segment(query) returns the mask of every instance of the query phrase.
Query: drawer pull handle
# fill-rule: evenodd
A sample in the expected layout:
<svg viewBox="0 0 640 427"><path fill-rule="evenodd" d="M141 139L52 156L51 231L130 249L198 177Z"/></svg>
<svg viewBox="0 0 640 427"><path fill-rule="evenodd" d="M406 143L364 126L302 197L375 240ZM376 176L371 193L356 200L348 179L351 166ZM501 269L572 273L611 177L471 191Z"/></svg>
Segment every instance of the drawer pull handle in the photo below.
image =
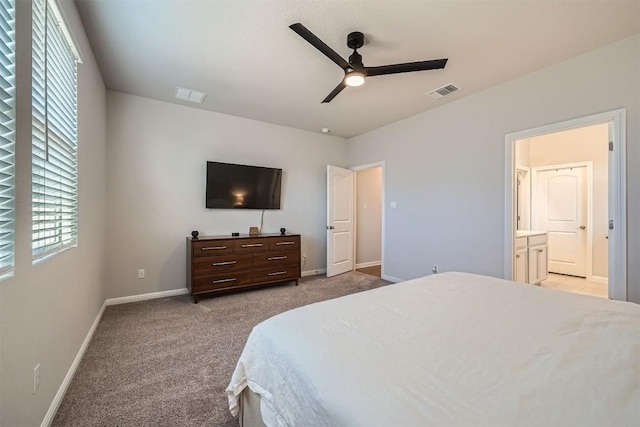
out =
<svg viewBox="0 0 640 427"><path fill-rule="evenodd" d="M289 257L287 256L276 256L274 257L268 257L269 262L270 261L273 260L277 260L286 259Z"/></svg>
<svg viewBox="0 0 640 427"><path fill-rule="evenodd" d="M225 249L228 247L226 246L217 246L215 247L205 247L201 248L202 251L213 250L218 250Z"/></svg>
<svg viewBox="0 0 640 427"><path fill-rule="evenodd" d="M537 251L541 253L542 251L543 253L543 249L538 249Z"/></svg>
<svg viewBox="0 0 640 427"><path fill-rule="evenodd" d="M520 258L520 255L516 255L516 258Z"/></svg>
<svg viewBox="0 0 640 427"><path fill-rule="evenodd" d="M261 243L257 244L242 244L242 248L253 247L261 247L264 245Z"/></svg>
<svg viewBox="0 0 640 427"><path fill-rule="evenodd" d="M275 276L280 275L287 274L287 271L278 271L280 272L276 272L268 273L269 276Z"/></svg>
<svg viewBox="0 0 640 427"><path fill-rule="evenodd" d="M237 263L237 261L229 261L225 262L222 262L212 263L212 266L217 266L232 265Z"/></svg>
<svg viewBox="0 0 640 427"><path fill-rule="evenodd" d="M213 284L223 283L228 282L232 282L238 280L235 278L229 278L227 279L213 280L212 283Z"/></svg>
<svg viewBox="0 0 640 427"><path fill-rule="evenodd" d="M281 245L291 245L295 243L296 242L288 241L286 242L276 242L276 246Z"/></svg>

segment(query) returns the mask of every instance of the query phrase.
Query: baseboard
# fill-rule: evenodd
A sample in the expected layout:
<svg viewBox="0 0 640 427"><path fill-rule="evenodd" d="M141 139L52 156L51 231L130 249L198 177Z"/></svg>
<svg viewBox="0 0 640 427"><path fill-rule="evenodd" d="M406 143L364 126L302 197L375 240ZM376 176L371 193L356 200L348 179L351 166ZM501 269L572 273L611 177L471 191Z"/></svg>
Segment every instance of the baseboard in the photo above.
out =
<svg viewBox="0 0 640 427"><path fill-rule="evenodd" d="M105 301L105 304L108 306L141 301L174 296L188 294L189 292L187 288L181 288L177 289L149 293L115 298L110 298Z"/></svg>
<svg viewBox="0 0 640 427"><path fill-rule="evenodd" d="M402 279L383 274L381 278L388 281L395 283L402 282L406 280Z"/></svg>
<svg viewBox="0 0 640 427"><path fill-rule="evenodd" d="M102 306L97 315L82 344L66 375L61 384L42 422L40 427L46 427L50 426L54 418L68 388L71 382L88 346L103 315L107 303L105 301Z"/></svg>
<svg viewBox="0 0 640 427"><path fill-rule="evenodd" d="M326 269L317 269L315 270L302 271L301 273L301 277L313 276L314 275L324 274L326 273Z"/></svg>
<svg viewBox="0 0 640 427"><path fill-rule="evenodd" d="M370 267L379 266L381 265L381 261L371 261L373 262L368 262L356 264L356 269Z"/></svg>
<svg viewBox="0 0 640 427"><path fill-rule="evenodd" d="M601 283L608 284L608 277L599 276L595 276L595 275L588 278L586 279L589 281L591 281Z"/></svg>

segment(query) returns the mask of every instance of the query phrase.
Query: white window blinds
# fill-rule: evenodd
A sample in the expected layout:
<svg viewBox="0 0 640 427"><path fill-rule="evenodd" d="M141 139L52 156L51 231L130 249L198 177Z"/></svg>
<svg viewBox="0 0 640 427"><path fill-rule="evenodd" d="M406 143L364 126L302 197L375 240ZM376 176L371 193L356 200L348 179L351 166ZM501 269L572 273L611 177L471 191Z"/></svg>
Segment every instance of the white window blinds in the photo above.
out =
<svg viewBox="0 0 640 427"><path fill-rule="evenodd" d="M34 260L76 244L77 239L77 93L76 56L66 28L53 1L33 0L32 85L32 229L32 249Z"/></svg>
<svg viewBox="0 0 640 427"><path fill-rule="evenodd" d="M0 276L13 270L14 260L15 220L14 197L14 182L15 118L15 9L13 0L0 0L0 142Z"/></svg>

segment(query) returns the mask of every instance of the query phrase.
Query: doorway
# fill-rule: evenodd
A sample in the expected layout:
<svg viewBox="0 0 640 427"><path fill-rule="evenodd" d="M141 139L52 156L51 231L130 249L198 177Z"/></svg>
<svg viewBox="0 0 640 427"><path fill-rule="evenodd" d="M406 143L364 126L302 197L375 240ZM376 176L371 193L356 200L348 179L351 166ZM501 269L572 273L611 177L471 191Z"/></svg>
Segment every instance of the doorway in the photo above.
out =
<svg viewBox="0 0 640 427"><path fill-rule="evenodd" d="M355 204L356 226L356 239L355 250L356 270L373 276L382 277L382 166L356 170L356 191Z"/></svg>
<svg viewBox="0 0 640 427"><path fill-rule="evenodd" d="M580 286L594 290L597 285L604 286L604 292L597 290L595 294L606 294L612 299L626 300L626 265L625 110L621 109L517 133L506 136L506 175L505 198L506 202L505 241L505 278L511 279L517 271L514 238L527 233L519 230L534 230L548 233L549 279L554 281L545 285L558 285L558 289L570 286ZM526 181L530 181L528 207L522 184ZM585 253L583 266L580 257L583 249ZM598 140L589 145L589 136Z"/></svg>
<svg viewBox="0 0 640 427"><path fill-rule="evenodd" d="M385 217L385 163L382 161L346 169L328 165L327 168L327 277L331 277L345 272L362 269L365 274L372 274L387 280L384 267L385 251L384 247L385 237L384 229Z"/></svg>
<svg viewBox="0 0 640 427"><path fill-rule="evenodd" d="M376 166L363 169L355 170L355 203L356 237L355 250L356 270L360 272L378 277L382 277L382 166Z"/></svg>

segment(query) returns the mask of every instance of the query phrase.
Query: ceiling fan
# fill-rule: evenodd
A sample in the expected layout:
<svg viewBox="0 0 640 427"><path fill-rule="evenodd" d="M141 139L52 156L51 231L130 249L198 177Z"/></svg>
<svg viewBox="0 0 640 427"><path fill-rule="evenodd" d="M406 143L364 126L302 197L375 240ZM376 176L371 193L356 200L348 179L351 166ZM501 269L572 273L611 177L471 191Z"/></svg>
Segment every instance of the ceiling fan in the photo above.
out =
<svg viewBox="0 0 640 427"><path fill-rule="evenodd" d="M448 58L371 67L364 66L362 60L362 56L356 51L364 45L364 35L360 32L352 32L347 35L347 46L355 51L350 56L348 62L300 23L290 25L291 29L312 45L344 70L346 76L338 85L321 103L328 103L336 96L347 86L359 86L363 84L366 77L418 71L441 69L445 67Z"/></svg>

